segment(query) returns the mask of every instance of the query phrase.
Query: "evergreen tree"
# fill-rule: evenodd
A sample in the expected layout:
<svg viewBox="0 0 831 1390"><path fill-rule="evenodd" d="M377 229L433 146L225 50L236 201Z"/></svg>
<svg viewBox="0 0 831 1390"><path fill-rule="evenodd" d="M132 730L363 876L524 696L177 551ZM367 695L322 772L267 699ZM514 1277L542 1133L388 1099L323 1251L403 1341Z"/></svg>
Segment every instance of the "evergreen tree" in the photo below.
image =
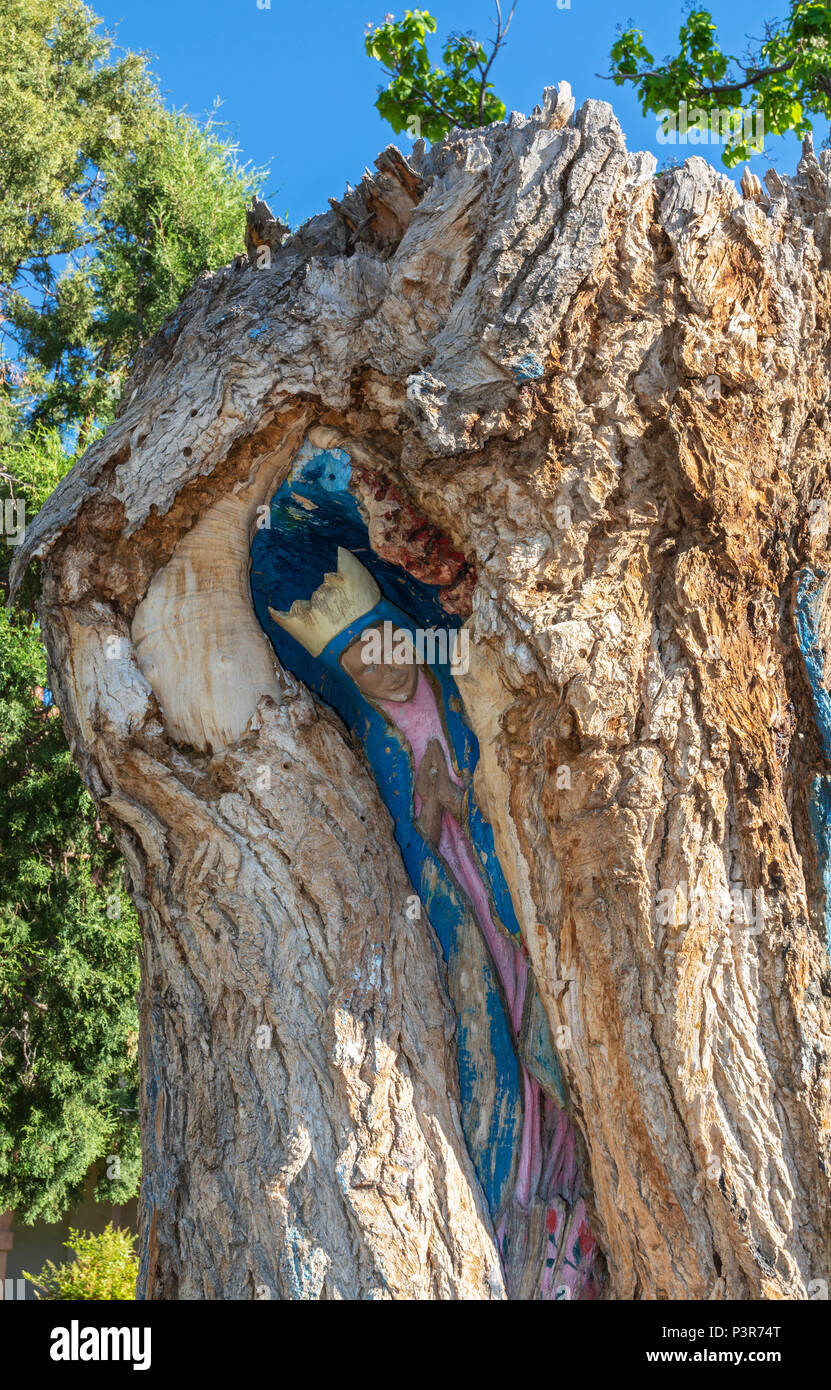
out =
<svg viewBox="0 0 831 1390"><path fill-rule="evenodd" d="M0 601L4 596L18 519L31 519L82 448L110 419L132 356L175 306L197 275L227 262L244 244L244 207L263 175L240 167L235 147L215 124L166 110L142 56L115 56L93 13L79 0L0 0L0 519ZM56 1219L79 1197L90 1165L102 1163L97 1196L121 1202L136 1192L138 1178L137 1039L138 928L110 831L101 822L71 760L59 713L52 700L36 616L37 574L29 573L14 611L0 610L0 1210L12 1206L17 1220Z"/></svg>

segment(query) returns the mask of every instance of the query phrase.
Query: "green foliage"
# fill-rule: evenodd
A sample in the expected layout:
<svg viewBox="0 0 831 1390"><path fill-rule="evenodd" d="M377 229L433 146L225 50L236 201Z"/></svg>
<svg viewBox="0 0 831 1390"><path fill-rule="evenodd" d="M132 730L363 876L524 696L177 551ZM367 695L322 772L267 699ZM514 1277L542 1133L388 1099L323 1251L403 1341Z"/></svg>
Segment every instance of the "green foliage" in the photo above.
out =
<svg viewBox="0 0 831 1390"><path fill-rule="evenodd" d="M59 715L44 705L45 658L36 621L0 610L0 960L0 1206L14 1208L20 1221L55 1220L80 1196L88 1168L105 1156L110 1174L100 1182L98 1196L114 1201L127 1199L136 1191L139 1168L137 1125L137 1046L138 928L109 830L101 824L72 762Z"/></svg>
<svg viewBox="0 0 831 1390"><path fill-rule="evenodd" d="M611 49L612 76L617 86L632 81L641 100L643 113L678 112L682 102L704 112L709 121L716 113L732 111L736 118L733 134L723 149L722 160L730 168L759 150L759 143L749 137L750 122L741 123L741 107L759 112L759 123L765 134L783 134L790 130L802 137L812 129L811 117L831 117L831 5L818 0L793 0L787 20L766 25L766 39L742 59L724 52L719 46L715 24L709 10L692 9L680 30L678 53L657 66L640 30L631 26L622 33Z"/></svg>
<svg viewBox="0 0 831 1390"><path fill-rule="evenodd" d="M79 450L112 415L131 356L162 322L200 272L217 268L244 247L245 205L265 173L241 167L235 146L212 120L204 124L165 109L143 58L131 54L112 62L110 38L97 32L98 20L80 0L0 0L0 303L5 356L17 360L14 368L0 359L0 378L18 399L29 423L53 424L77 431Z"/></svg>
<svg viewBox="0 0 831 1390"><path fill-rule="evenodd" d="M380 88L376 106L381 116L389 122L396 133L406 130L409 135L435 141L441 139L452 126L469 129L501 120L505 117L505 105L495 94L488 75L492 63L504 39L513 11L504 25L498 8L497 33L489 56L481 43L471 35L451 34L445 43L442 53L444 68L432 65L427 51L426 36L436 32L438 22L424 9L408 10L400 21L389 15L382 24L370 28L365 37L366 53L380 62L391 80L386 88Z"/></svg>
<svg viewBox="0 0 831 1390"><path fill-rule="evenodd" d="M225 263L244 246L244 205L262 175L241 168L235 147L216 125L166 111L143 58L129 54L114 59L111 44L82 0L0 0L0 515L5 499L25 502L27 525L83 447L111 418L131 357L175 307L197 274ZM0 1210L12 1207L18 1221L55 1220L80 1197L90 1165L101 1164L96 1196L121 1202L136 1194L140 1167L137 1115L137 1043L138 927L110 830L102 824L71 760L60 715L49 701L45 655L36 619L37 573L28 574L13 613L3 607L12 547L0 533Z"/></svg>
<svg viewBox="0 0 831 1390"><path fill-rule="evenodd" d="M137 1260L134 1250L135 1236L125 1229L114 1228L110 1222L99 1235L85 1234L71 1227L65 1246L75 1254L76 1258L59 1266L48 1260L38 1276L25 1273L26 1279L37 1286L37 1297L46 1300L96 1300L101 1301L134 1300L137 1274Z"/></svg>
<svg viewBox="0 0 831 1390"><path fill-rule="evenodd" d="M0 197L0 285L11 286L25 263L35 264L52 254L72 251L82 245L100 192L95 180L95 168L106 155L111 132L121 126L131 130L150 98L151 88L143 60L134 54L107 66L110 41L95 32L95 22L82 0L0 0Z"/></svg>
<svg viewBox="0 0 831 1390"><path fill-rule="evenodd" d="M95 263L93 282L103 316L98 326L98 338L113 343L115 361L123 363L177 305L198 274L226 263L245 245L244 203L256 190L256 185L237 162L237 147L221 136L210 121L205 127L182 115L159 110L127 157L111 161L100 212L103 233Z"/></svg>
<svg viewBox="0 0 831 1390"><path fill-rule="evenodd" d="M55 429L36 428L22 432L15 432L13 418L14 413L7 396L0 395L0 407L6 406L5 419L0 409L0 510L8 497L14 504L22 503L25 509L25 517L31 520L70 466L59 432ZM37 589L37 580L33 569L26 577L17 604L28 614L33 613ZM11 556L11 547L0 534L0 602L2 602Z"/></svg>
<svg viewBox="0 0 831 1390"><path fill-rule="evenodd" d="M109 423L131 357L178 304L199 273L226 264L245 243L244 202L255 192L255 185L237 161L236 147L209 122L204 127L181 114L154 111L130 148L110 150L102 173L103 189L95 217L95 255L85 255L64 268L50 295L33 304L21 289L9 295L9 312L20 348L27 360L27 390L33 401L31 420L81 426L80 446L88 442L92 422Z"/></svg>

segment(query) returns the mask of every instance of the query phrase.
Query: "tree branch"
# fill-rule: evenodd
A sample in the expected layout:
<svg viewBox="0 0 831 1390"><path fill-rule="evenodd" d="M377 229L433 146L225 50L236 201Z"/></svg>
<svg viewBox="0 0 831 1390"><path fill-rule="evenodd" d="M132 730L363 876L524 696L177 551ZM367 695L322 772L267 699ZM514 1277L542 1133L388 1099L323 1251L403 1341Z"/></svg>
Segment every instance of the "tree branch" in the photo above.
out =
<svg viewBox="0 0 831 1390"><path fill-rule="evenodd" d="M770 76L774 76L787 71L794 65L799 55L796 55L786 63L761 69L743 69L751 75L734 82L697 87L692 95L696 97L720 95L750 87ZM662 77L666 75L663 69L635 73L595 74L602 80L614 80L618 78L639 82L645 78Z"/></svg>
<svg viewBox="0 0 831 1390"><path fill-rule="evenodd" d="M38 1001L25 991L21 989L20 994L25 1000L42 1012L47 1012L49 1007L45 1004Z"/></svg>
<svg viewBox="0 0 831 1390"><path fill-rule="evenodd" d="M482 72L479 92L478 109L478 122L480 126L484 124L484 103L488 74L499 51L506 39L515 11L518 0L514 0L506 22L503 27L502 17L501 0L495 0L497 16L497 32L493 43L491 55Z"/></svg>
<svg viewBox="0 0 831 1390"><path fill-rule="evenodd" d="M432 97L426 90L420 87L414 87L413 92L436 112L450 122L451 126L459 124L457 120L451 113L447 111L437 102ZM402 75L400 67L397 67L392 70L388 69L382 65L382 70L390 77L395 78Z"/></svg>

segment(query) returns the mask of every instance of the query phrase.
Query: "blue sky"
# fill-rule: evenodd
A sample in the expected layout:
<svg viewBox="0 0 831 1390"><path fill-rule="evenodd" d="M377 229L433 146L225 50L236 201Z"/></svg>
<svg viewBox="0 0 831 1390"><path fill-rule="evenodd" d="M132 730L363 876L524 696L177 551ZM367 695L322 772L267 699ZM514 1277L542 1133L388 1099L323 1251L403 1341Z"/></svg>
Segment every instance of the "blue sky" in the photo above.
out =
<svg viewBox="0 0 831 1390"><path fill-rule="evenodd" d="M90 0L109 28L116 25L120 45L154 54L152 65L170 104L198 115L209 111L219 96L223 116L247 160L272 167L265 191L275 211L287 215L293 225L326 208L328 196L341 196L347 180L355 184L380 149L392 139L406 150L410 143L405 135L397 138L373 108L381 67L363 53L363 32L368 21L380 21L388 9L399 16L407 6L382 0L270 0L270 8L259 8L256 0ZM608 70L608 55L619 23L633 22L643 29L651 52L660 60L674 49L683 12L678 7L654 0L570 0L570 8L558 8L556 0L519 0L509 42L492 71L496 89L509 108L529 112L545 86L568 79L579 102L590 96L612 101L631 149L650 148L660 157L701 153L721 167L718 146L664 148L655 142L655 117L643 118L631 93L595 76ZM749 38L759 37L765 19L787 11L785 3L758 6L745 0L710 0L723 46L742 54ZM491 32L492 0L419 0L439 21L438 39L451 29L474 30L482 39ZM781 173L792 172L799 157L799 142L792 137L767 141L765 156L753 159L752 166L760 175L773 162ZM814 135L818 146L826 131Z"/></svg>

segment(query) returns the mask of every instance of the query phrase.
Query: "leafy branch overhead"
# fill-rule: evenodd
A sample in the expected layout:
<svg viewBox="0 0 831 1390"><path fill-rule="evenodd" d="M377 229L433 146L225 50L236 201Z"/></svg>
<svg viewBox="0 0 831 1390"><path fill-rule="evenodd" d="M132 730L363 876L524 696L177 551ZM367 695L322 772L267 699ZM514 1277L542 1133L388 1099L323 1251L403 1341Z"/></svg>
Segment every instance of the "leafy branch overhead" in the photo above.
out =
<svg viewBox="0 0 831 1390"><path fill-rule="evenodd" d="M678 113L683 102L700 110L708 120L728 109L737 115L733 134L721 157L729 168L758 151L758 144L748 136L749 124L741 121L741 110L749 107L759 116L759 129L774 136L791 131L802 137L812 130L812 117L831 117L831 6L821 0L794 0L787 20L765 24L765 36L741 58L721 50L711 13L704 9L691 10L679 33L679 51L658 65L646 45L642 30L632 26L623 31L611 49L612 78L617 86L632 82L641 100L643 113Z"/></svg>
<svg viewBox="0 0 831 1390"><path fill-rule="evenodd" d="M413 138L423 137L432 142L439 140L453 127L471 129L504 119L506 106L495 93L490 78L491 67L505 42L516 6L505 17L500 0L496 0L495 30L489 50L472 34L451 33L442 50L443 67L432 65L427 49L427 35L436 33L437 20L425 10L406 11L402 20L388 14L381 25L369 26L365 37L366 54L380 62L391 81L379 90L376 108L397 134L405 130Z"/></svg>

